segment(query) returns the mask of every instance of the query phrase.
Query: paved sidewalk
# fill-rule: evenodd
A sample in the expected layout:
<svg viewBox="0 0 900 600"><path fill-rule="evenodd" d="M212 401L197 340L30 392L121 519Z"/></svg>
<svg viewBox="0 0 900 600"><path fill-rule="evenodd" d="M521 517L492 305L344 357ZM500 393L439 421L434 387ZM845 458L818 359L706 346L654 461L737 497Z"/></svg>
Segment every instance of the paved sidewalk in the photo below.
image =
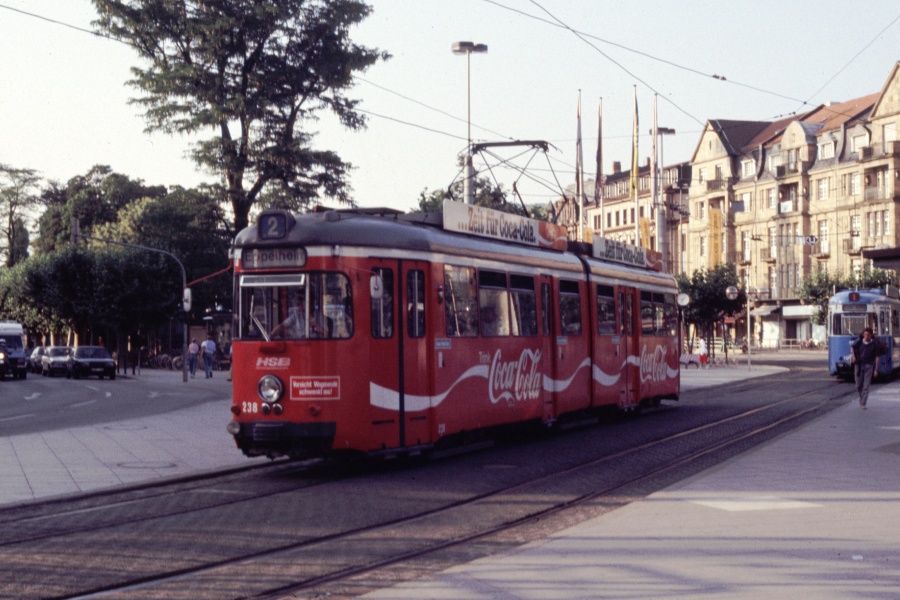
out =
<svg viewBox="0 0 900 600"><path fill-rule="evenodd" d="M0 506L165 478L189 475L197 472L246 465L251 463L236 447L225 426L230 419L231 385L222 373L211 380L195 380L186 384L213 387L220 393L221 399L194 407L149 417L111 422L96 425L0 438ZM181 372L144 369L139 377L145 380L181 381ZM251 459L258 462L267 459Z"/></svg>
<svg viewBox="0 0 900 600"><path fill-rule="evenodd" d="M516 550L451 568L431 578L406 583L363 596L374 599L451 599L455 600L612 598L721 599L799 598L845 600L900 599L900 381L872 387L868 410L860 410L855 401L769 443L649 497ZM707 382L732 368L688 373L683 379L686 390L697 380Z"/></svg>

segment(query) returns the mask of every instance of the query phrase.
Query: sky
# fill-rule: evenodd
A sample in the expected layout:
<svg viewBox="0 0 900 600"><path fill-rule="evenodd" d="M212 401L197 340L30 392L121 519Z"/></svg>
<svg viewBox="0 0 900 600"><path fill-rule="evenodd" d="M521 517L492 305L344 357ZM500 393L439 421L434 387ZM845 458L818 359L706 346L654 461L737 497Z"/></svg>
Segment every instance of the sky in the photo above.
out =
<svg viewBox="0 0 900 600"><path fill-rule="evenodd" d="M595 177L599 104L602 98L603 170L609 174L614 160L630 169L635 92L639 111L639 153L642 164L650 155L654 100L659 126L676 130L662 139L662 160L666 165L690 160L707 119L774 120L831 101L843 101L880 91L900 56L900 6L893 0L744 1L656 0L633 2L594 0L369 0L373 14L352 32L353 42L391 52L392 58L361 73L349 94L369 116L366 130L346 131L327 113L318 124L315 147L334 151L354 166L349 180L359 206L413 210L421 191L447 188L459 175L458 159L467 146L467 88L471 95L472 136L474 143L537 139L551 144L546 155L517 147L493 149L493 156L475 156L475 169L510 192L514 182L526 203L545 203L560 196L560 187L574 184L579 94L586 179ZM146 184L191 187L218 179L197 169L189 155L192 139L159 133L147 134L140 107L128 101L139 93L126 83L139 59L132 48L76 29L90 29L96 13L90 0L0 0L0 164L37 170L45 179L64 182L100 163ZM466 57L450 52L454 41L484 43L489 51L471 56L469 87ZM525 175L510 166L529 165Z"/></svg>

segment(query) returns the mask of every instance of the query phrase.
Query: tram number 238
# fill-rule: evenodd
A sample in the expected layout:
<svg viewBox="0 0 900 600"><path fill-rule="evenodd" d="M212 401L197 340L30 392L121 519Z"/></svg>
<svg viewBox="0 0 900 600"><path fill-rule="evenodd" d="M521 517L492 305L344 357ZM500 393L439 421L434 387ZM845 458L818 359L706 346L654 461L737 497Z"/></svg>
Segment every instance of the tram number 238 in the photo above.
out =
<svg viewBox="0 0 900 600"><path fill-rule="evenodd" d="M246 401L242 403L242 413L259 413L259 402L246 402Z"/></svg>

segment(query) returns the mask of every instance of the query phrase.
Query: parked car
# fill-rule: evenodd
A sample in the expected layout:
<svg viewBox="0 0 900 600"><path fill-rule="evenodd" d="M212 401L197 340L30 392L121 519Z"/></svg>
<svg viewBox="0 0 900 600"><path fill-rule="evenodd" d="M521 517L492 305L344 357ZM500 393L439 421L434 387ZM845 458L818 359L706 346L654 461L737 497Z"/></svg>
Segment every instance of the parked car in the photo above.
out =
<svg viewBox="0 0 900 600"><path fill-rule="evenodd" d="M107 350L100 346L77 346L69 354L66 361L66 378L77 378L95 375L102 379L106 376L114 380L116 376L115 362Z"/></svg>
<svg viewBox="0 0 900 600"><path fill-rule="evenodd" d="M63 374L66 372L66 361L68 357L70 348L67 346L50 346L45 348L45 351L41 359L42 366L41 371L42 375L47 376L52 376L56 373Z"/></svg>
<svg viewBox="0 0 900 600"><path fill-rule="evenodd" d="M42 366L41 360L45 350L46 346L37 346L32 351L28 358L28 370L36 374L41 372Z"/></svg>

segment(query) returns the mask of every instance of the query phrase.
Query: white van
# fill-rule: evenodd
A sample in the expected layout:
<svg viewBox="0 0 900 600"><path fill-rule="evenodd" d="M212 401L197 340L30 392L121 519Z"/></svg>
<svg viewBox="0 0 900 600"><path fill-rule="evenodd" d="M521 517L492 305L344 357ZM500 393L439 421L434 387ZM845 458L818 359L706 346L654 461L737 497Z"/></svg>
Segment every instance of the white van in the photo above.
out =
<svg viewBox="0 0 900 600"><path fill-rule="evenodd" d="M0 380L10 374L17 379L25 379L27 375L27 363L25 353L25 341L23 325L12 321L0 321Z"/></svg>

